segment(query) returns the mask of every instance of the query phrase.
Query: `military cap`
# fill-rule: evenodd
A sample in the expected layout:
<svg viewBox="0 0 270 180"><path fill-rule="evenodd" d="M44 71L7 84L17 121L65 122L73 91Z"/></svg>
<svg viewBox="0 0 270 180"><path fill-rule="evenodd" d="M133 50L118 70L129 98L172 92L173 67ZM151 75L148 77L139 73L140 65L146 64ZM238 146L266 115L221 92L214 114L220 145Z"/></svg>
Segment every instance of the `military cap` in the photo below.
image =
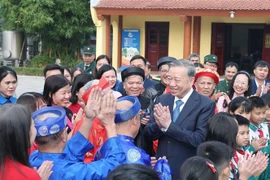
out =
<svg viewBox="0 0 270 180"><path fill-rule="evenodd" d="M95 51L93 47L91 47L87 46L83 48L83 54L89 54L87 55L95 54Z"/></svg>
<svg viewBox="0 0 270 180"><path fill-rule="evenodd" d="M209 62L210 63L214 63L218 64L218 60L217 56L213 54L208 54L210 55L206 55L204 58L204 63Z"/></svg>

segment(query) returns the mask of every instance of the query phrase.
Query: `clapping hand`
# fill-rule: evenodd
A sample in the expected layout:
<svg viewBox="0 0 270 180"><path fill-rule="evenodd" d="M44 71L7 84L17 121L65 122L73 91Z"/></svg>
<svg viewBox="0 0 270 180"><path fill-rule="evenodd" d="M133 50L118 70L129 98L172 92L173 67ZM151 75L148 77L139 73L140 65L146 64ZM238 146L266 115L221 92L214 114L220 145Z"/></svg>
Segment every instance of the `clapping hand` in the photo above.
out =
<svg viewBox="0 0 270 180"><path fill-rule="evenodd" d="M267 140L266 138L255 138L252 142L251 144L254 148L257 152L258 151L265 147Z"/></svg>
<svg viewBox="0 0 270 180"><path fill-rule="evenodd" d="M260 151L256 154L256 157L255 155L256 160L255 167L256 165L255 171L253 175L256 177L260 175L267 167L268 163L268 155L266 155Z"/></svg>
<svg viewBox="0 0 270 180"><path fill-rule="evenodd" d="M154 108L154 117L156 121L156 122L160 128L165 128L167 129L170 125L172 121L171 119L171 115L169 109L169 107L167 106L163 106L159 103L160 104L156 104Z"/></svg>

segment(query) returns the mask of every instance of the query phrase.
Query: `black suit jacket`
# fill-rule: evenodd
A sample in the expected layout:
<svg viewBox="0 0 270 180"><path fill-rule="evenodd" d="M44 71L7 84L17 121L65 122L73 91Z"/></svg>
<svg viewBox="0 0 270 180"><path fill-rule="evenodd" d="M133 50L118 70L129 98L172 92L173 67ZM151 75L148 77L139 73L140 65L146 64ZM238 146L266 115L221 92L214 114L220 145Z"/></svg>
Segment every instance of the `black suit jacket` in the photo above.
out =
<svg viewBox="0 0 270 180"><path fill-rule="evenodd" d="M156 157L166 156L174 174L173 177L174 180L180 180L180 169L185 160L191 157L196 155L196 151L198 146L204 141L207 133L207 121L210 117L214 115L215 107L215 103L207 97L199 94L194 90L182 109L180 114L174 124L173 121L166 132L162 132L154 120L153 113L151 115L150 121L145 128L145 135L153 140L159 139L159 142ZM170 111L172 116L174 101L175 97L170 94L166 94L157 98L156 103L160 103L164 106L169 106Z"/></svg>

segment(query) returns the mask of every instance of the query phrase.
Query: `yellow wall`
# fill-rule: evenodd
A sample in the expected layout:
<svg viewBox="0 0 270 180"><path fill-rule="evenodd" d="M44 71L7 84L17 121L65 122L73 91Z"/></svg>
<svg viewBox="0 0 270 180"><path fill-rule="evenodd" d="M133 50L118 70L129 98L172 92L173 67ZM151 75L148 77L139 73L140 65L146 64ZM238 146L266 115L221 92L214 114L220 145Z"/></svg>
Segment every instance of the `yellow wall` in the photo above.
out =
<svg viewBox="0 0 270 180"><path fill-rule="evenodd" d="M183 58L183 50L184 28L184 22L180 21L180 16L123 16L123 28L136 28L140 29L140 54L145 57L145 45L146 47L145 38L145 22L169 22L169 42L168 55L178 58ZM237 12L235 18L231 19L228 13L228 17L202 17L201 24L200 54L202 58L206 55L211 53L211 29L212 23L218 22L221 23L251 23L270 24L270 19L266 18L237 18ZM97 28L96 41L96 53L97 55L105 53L106 27L106 21L99 21L96 16L95 11L92 7L91 12L93 20ZM113 39L112 52L113 66L116 67L117 66L118 52L118 16L111 16L111 22L113 29ZM191 54L193 47L193 42L191 42ZM203 61L203 58L200 59Z"/></svg>
<svg viewBox="0 0 270 180"><path fill-rule="evenodd" d="M117 68L118 52L118 27L119 17L117 16L111 16L111 21L112 29L113 37L112 52L112 65L116 68Z"/></svg>
<svg viewBox="0 0 270 180"><path fill-rule="evenodd" d="M145 39L145 22L168 22L170 23L169 28L169 42L168 55L171 56L178 58L182 58L183 56L183 38L184 32L183 27L184 29L184 23L180 21L180 18L175 16L176 17L170 16L124 16L123 19L123 28L136 28L140 29L140 54L145 57L145 44L146 46Z"/></svg>
<svg viewBox="0 0 270 180"><path fill-rule="evenodd" d="M270 23L270 19L268 18L237 18L237 12L234 19L233 17L233 19L229 17L229 15L228 13L228 17L202 17L201 24L201 34L200 49L200 53L201 57L204 57L206 55L211 53L211 31L212 23L247 23L268 24ZM203 62L203 58L201 58L202 63Z"/></svg>
<svg viewBox="0 0 270 180"><path fill-rule="evenodd" d="M96 55L100 55L105 53L106 35L106 22L105 20L103 21L98 20L97 16L96 11L95 9L91 7L90 9L91 13L92 19L96 27Z"/></svg>

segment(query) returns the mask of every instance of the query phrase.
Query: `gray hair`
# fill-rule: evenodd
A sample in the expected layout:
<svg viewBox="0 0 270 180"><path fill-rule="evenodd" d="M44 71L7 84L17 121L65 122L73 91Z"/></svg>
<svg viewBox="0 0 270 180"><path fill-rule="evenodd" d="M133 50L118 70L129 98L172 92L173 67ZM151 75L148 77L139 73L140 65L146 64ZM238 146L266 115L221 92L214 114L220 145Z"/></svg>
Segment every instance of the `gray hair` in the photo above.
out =
<svg viewBox="0 0 270 180"><path fill-rule="evenodd" d="M95 80L92 80L87 83L83 86L84 90L87 91L93 86L99 83L99 80L93 79Z"/></svg>
<svg viewBox="0 0 270 180"><path fill-rule="evenodd" d="M172 67L185 67L187 70L187 75L190 77L194 77L196 73L196 70L192 62L189 61L184 59L178 59L180 60L175 60L170 63L169 65L170 69Z"/></svg>
<svg viewBox="0 0 270 180"><path fill-rule="evenodd" d="M194 57L195 57L199 58L200 61L200 56L200 55L196 53L191 53L193 54L190 54L188 58L189 60Z"/></svg>

